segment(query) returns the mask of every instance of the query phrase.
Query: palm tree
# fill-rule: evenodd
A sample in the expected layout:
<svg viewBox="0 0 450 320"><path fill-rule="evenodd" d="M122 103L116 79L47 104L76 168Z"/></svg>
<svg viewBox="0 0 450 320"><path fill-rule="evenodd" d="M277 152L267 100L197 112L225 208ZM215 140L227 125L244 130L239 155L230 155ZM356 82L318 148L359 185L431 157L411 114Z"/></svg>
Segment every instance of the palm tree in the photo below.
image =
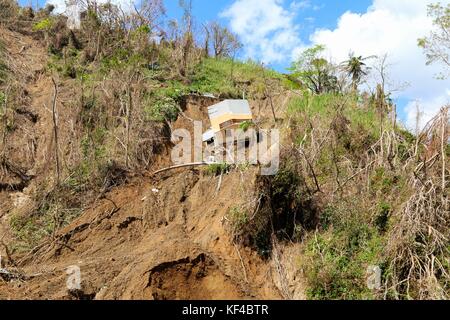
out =
<svg viewBox="0 0 450 320"><path fill-rule="evenodd" d="M370 68L366 66L364 62L365 60L373 58L374 56L367 57L363 58L362 56L355 56L351 54L348 60L342 63L344 69L351 78L352 80L352 88L355 92L363 77L367 75Z"/></svg>

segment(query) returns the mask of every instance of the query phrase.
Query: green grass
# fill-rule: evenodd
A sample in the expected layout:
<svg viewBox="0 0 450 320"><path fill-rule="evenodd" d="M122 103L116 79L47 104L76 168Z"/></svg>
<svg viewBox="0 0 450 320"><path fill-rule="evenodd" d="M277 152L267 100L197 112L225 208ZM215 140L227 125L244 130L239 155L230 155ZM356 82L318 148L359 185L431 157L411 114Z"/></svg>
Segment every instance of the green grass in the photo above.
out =
<svg viewBox="0 0 450 320"><path fill-rule="evenodd" d="M352 221L348 221L341 226L330 228L327 232L323 232L311 237L307 243L306 256L306 262L302 263L309 284L307 292L308 298L318 300L343 299L374 299L374 293L366 286L366 273L368 266L373 265L383 266L383 261L381 255L383 247L383 239L374 227L361 222L356 219Z"/></svg>
<svg viewBox="0 0 450 320"><path fill-rule="evenodd" d="M288 109L288 114L295 116L300 114L304 114L311 118L319 118L324 121L333 119L340 112L349 122L350 128L354 130L360 130L362 129L375 139L378 139L380 135L380 120L378 115L372 102L368 101L367 104L362 106L358 104L358 97L350 94L345 95L333 93L327 93L320 95L316 95L304 93L302 97L295 97L289 102ZM387 128L390 124L385 119L384 128Z"/></svg>
<svg viewBox="0 0 450 320"><path fill-rule="evenodd" d="M245 86L246 91L255 94L264 92L264 77L274 79L279 79L281 83L284 79L282 75L272 70L264 69L258 64L252 61L242 62L229 59L219 59L209 58L202 61L195 69L190 88L193 91L203 93L211 93L219 96L237 98L242 97Z"/></svg>
<svg viewBox="0 0 450 320"><path fill-rule="evenodd" d="M294 115L300 113L305 113L309 116L315 116L327 117L335 112L337 107L337 103L342 101L343 97L333 94L312 95L312 94L305 93L300 97L295 97L289 102L288 109L288 113Z"/></svg>
<svg viewBox="0 0 450 320"><path fill-rule="evenodd" d="M35 211L25 215L19 214L12 214L9 223L11 230L15 238L13 250L20 253L27 252L37 246L47 237L53 234L57 229L67 225L81 214L82 210L79 201L81 200L73 197L75 192L63 186L48 194L42 195L39 207Z"/></svg>
<svg viewBox="0 0 450 320"><path fill-rule="evenodd" d="M277 79L283 81L282 75L274 71L266 69L263 71L261 66L251 61L245 62L233 61L230 59L221 59L207 58L197 65L194 70L193 76L189 79L188 83L177 80L166 81L158 86L146 95L145 111L148 117L148 120L159 121L167 120L172 121L176 120L179 111L176 105L180 103L181 99L188 94L193 93L205 94L207 93L222 97L233 98L242 98L244 90L247 95L252 95L264 93L264 77L271 79ZM145 71L151 75L152 71Z"/></svg>

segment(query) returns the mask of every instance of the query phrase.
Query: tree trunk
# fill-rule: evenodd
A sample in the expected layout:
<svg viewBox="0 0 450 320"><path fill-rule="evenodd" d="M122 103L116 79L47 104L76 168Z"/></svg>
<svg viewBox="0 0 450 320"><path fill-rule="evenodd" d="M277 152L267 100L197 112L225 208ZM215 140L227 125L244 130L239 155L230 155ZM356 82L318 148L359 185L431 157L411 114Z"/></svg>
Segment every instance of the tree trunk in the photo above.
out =
<svg viewBox="0 0 450 320"><path fill-rule="evenodd" d="M53 129L54 133L55 143L54 151L55 155L57 179L57 185L61 184L60 183L60 168L59 151L58 153L59 147L58 134L57 117L56 110L58 91L58 87L53 77L52 80L54 87L54 95L52 109Z"/></svg>
<svg viewBox="0 0 450 320"><path fill-rule="evenodd" d="M125 164L128 169L129 167L129 152L131 123L132 109L132 99L131 84L131 80L130 78L130 82L128 85L128 99L126 117L126 147Z"/></svg>
<svg viewBox="0 0 450 320"><path fill-rule="evenodd" d="M271 108L272 113L274 120L275 123L277 120L274 107L271 93L268 87L268 83L265 72L264 65L262 65L263 77L264 78L266 95L268 97Z"/></svg>
<svg viewBox="0 0 450 320"><path fill-rule="evenodd" d="M9 86L5 94L4 108L3 117L3 127L2 146L2 150L0 159L2 163L3 163L6 158L7 135L8 129L8 104Z"/></svg>

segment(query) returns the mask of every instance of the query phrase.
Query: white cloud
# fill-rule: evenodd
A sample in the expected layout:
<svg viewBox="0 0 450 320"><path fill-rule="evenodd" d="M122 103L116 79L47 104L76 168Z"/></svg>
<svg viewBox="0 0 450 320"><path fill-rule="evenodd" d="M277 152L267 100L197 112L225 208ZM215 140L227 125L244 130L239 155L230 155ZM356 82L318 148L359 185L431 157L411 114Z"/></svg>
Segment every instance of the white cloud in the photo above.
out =
<svg viewBox="0 0 450 320"><path fill-rule="evenodd" d="M310 0L304 0L300 1L293 1L290 5L291 10L295 10L304 9L310 8L311 6L312 5Z"/></svg>
<svg viewBox="0 0 450 320"><path fill-rule="evenodd" d="M407 81L411 84L406 90L398 94L398 97L412 101L418 100L423 111L422 122L424 123L432 117L440 108L444 104L448 103L450 99L448 92L450 85L448 81L436 80L434 76L438 73L441 67L437 65L426 66L426 60L422 50L417 45L418 38L428 35L432 28L432 21L427 15L427 4L434 2L436 0L374 0L372 6L363 14L347 12L340 17L336 30L316 30L310 37L312 44L323 44L327 46L330 55L337 61L342 61L346 59L350 51L362 56L389 54L390 60L394 64L391 69L392 80L398 83ZM415 116L416 102L410 102L405 109L405 115L406 125L411 128L415 126ZM450 3L450 0L441 0L443 4Z"/></svg>
<svg viewBox="0 0 450 320"><path fill-rule="evenodd" d="M449 103L450 99L450 90L448 90L443 94L430 99L424 101L420 99L413 101L409 102L405 108L406 118L406 122L408 129L414 131L417 126L417 120L419 120L418 126L421 128L440 111L441 107ZM419 117L417 117L417 111L419 111Z"/></svg>
<svg viewBox="0 0 450 320"><path fill-rule="evenodd" d="M295 22L295 15L284 8L285 0L236 0L231 6L221 13L221 16L230 20L230 26L233 32L237 33L244 45L245 56L249 58L260 60L266 63L276 63L289 61L292 57L293 52L302 45L299 35L299 29ZM308 1L289 2L293 8L303 8L310 5Z"/></svg>

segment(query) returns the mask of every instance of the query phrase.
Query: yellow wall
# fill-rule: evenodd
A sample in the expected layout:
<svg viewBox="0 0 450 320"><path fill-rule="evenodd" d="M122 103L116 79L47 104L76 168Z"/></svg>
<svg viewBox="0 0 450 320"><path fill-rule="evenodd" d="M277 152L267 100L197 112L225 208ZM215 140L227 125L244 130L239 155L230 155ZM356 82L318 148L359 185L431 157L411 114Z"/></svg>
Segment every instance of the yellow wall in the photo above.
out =
<svg viewBox="0 0 450 320"><path fill-rule="evenodd" d="M211 126L214 132L219 132L220 130L220 124L221 124L227 121L234 120L241 120L243 121L248 120L252 120L252 115L244 114L225 114L213 119L211 119Z"/></svg>

